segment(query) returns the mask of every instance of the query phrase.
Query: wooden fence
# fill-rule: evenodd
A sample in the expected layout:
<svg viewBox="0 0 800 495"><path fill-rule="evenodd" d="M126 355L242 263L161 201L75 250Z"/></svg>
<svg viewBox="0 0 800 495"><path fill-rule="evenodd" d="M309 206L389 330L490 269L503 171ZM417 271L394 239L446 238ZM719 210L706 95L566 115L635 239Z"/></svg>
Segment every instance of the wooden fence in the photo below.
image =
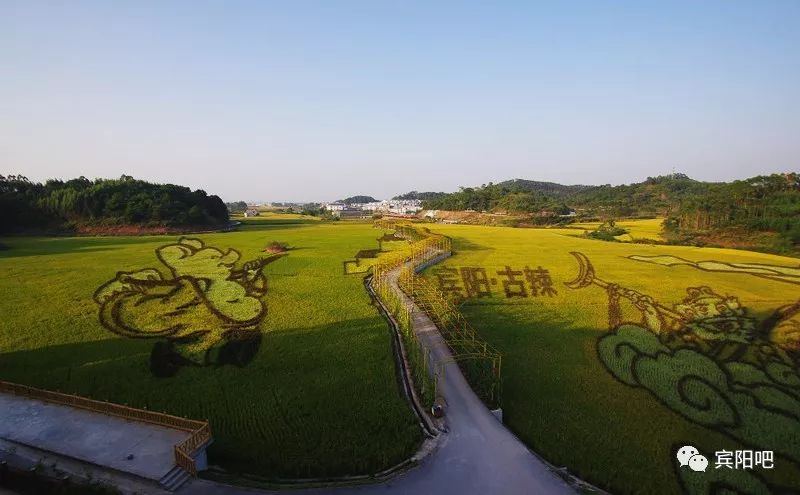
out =
<svg viewBox="0 0 800 495"><path fill-rule="evenodd" d="M41 389L8 382L0 380L0 391L11 394L87 410L105 415L119 417L123 419L148 423L189 432L190 436L184 441L174 447L175 463L193 476L197 477L197 469L193 456L200 447L208 443L211 439L210 427L208 421L199 421L163 413L102 401L95 400L75 395Z"/></svg>

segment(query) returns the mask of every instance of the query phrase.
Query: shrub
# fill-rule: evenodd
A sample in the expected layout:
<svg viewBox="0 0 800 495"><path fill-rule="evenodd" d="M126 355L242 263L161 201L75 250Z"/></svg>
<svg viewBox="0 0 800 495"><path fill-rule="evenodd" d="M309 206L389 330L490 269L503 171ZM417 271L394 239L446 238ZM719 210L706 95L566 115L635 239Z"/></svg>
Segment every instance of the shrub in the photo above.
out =
<svg viewBox="0 0 800 495"><path fill-rule="evenodd" d="M277 241L273 241L269 243L266 246L263 251L269 253L280 253L288 251L290 249L287 243Z"/></svg>
<svg viewBox="0 0 800 495"><path fill-rule="evenodd" d="M594 231L587 233L586 236L590 238L595 239L612 242L617 242L616 236L627 234L628 231L616 225L614 220L609 220L601 225Z"/></svg>

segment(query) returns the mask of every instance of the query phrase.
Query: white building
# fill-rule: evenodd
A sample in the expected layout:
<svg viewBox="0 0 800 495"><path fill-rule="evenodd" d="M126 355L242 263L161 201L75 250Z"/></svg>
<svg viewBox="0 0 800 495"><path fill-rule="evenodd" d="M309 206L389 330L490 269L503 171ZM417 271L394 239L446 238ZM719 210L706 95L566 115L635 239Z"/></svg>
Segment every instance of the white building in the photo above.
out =
<svg viewBox="0 0 800 495"><path fill-rule="evenodd" d="M339 202L336 202L332 203L328 203L323 206L323 208L331 212L342 211L346 209L346 205L343 203Z"/></svg>
<svg viewBox="0 0 800 495"><path fill-rule="evenodd" d="M323 208L333 213L351 210L356 210L368 212L372 212L398 214L414 214L422 209L420 200L384 200L367 203L356 203L348 205L340 202L326 203Z"/></svg>
<svg viewBox="0 0 800 495"><path fill-rule="evenodd" d="M421 210L421 200L385 200L381 201L351 205L352 207L361 209L367 211L388 213L401 214L413 214Z"/></svg>

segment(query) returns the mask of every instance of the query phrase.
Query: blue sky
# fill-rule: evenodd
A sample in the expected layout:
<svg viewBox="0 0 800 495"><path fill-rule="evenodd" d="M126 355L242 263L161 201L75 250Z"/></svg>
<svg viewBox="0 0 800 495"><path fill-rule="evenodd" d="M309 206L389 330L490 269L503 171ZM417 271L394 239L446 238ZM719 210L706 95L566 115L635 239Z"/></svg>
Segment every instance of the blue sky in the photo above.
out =
<svg viewBox="0 0 800 495"><path fill-rule="evenodd" d="M513 178L589 184L626 183L677 170L703 180L726 180L800 168L800 1L703 1L469 2L219 1L45 2L0 0L0 174L19 173L38 180L54 177L117 177L124 173L151 180L200 187L227 200L330 200L358 193L384 197L411 190L444 190Z"/></svg>

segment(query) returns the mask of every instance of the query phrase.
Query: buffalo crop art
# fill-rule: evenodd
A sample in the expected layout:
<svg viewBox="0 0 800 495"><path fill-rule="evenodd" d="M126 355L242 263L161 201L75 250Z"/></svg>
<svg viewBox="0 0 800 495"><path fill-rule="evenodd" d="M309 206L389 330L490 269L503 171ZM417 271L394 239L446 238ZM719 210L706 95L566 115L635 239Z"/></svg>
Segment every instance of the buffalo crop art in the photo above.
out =
<svg viewBox="0 0 800 495"><path fill-rule="evenodd" d="M199 239L181 238L178 242L161 246L155 250L156 257L170 274L165 277L159 269L151 268L128 272L119 271L114 278L97 289L93 298L99 306L99 322L110 331L127 337L159 339L152 349L150 367L155 376L172 376L184 365L202 366L230 364L243 366L251 361L260 346L261 334L257 327L266 315L267 307L262 299L267 291L267 281L262 269L283 255L279 254L247 262L236 268L241 256L235 249L222 250L207 246Z"/></svg>
<svg viewBox="0 0 800 495"><path fill-rule="evenodd" d="M608 296L609 331L598 339L596 347L598 357L606 369L620 382L628 386L645 389L665 406L693 422L718 431L753 449L770 450L785 461L800 466L800 301L778 308L768 317L759 321L744 308L736 297L719 294L707 286L689 287L683 300L670 306L663 305L644 294L598 278L592 264L583 253L572 252L580 266L579 277L565 284L573 290L593 286L604 289ZM736 272L768 277L781 282L795 283L796 271L765 265L737 265L715 262L696 263L672 257L632 257L633 260L660 264L664 266L687 265L706 270ZM721 488L735 485L734 477L750 476L750 486L767 487L767 483L755 473L727 473L716 470L713 476L678 470L684 488L693 493L712 493ZM620 306L626 300L641 313L641 321L623 321Z"/></svg>

